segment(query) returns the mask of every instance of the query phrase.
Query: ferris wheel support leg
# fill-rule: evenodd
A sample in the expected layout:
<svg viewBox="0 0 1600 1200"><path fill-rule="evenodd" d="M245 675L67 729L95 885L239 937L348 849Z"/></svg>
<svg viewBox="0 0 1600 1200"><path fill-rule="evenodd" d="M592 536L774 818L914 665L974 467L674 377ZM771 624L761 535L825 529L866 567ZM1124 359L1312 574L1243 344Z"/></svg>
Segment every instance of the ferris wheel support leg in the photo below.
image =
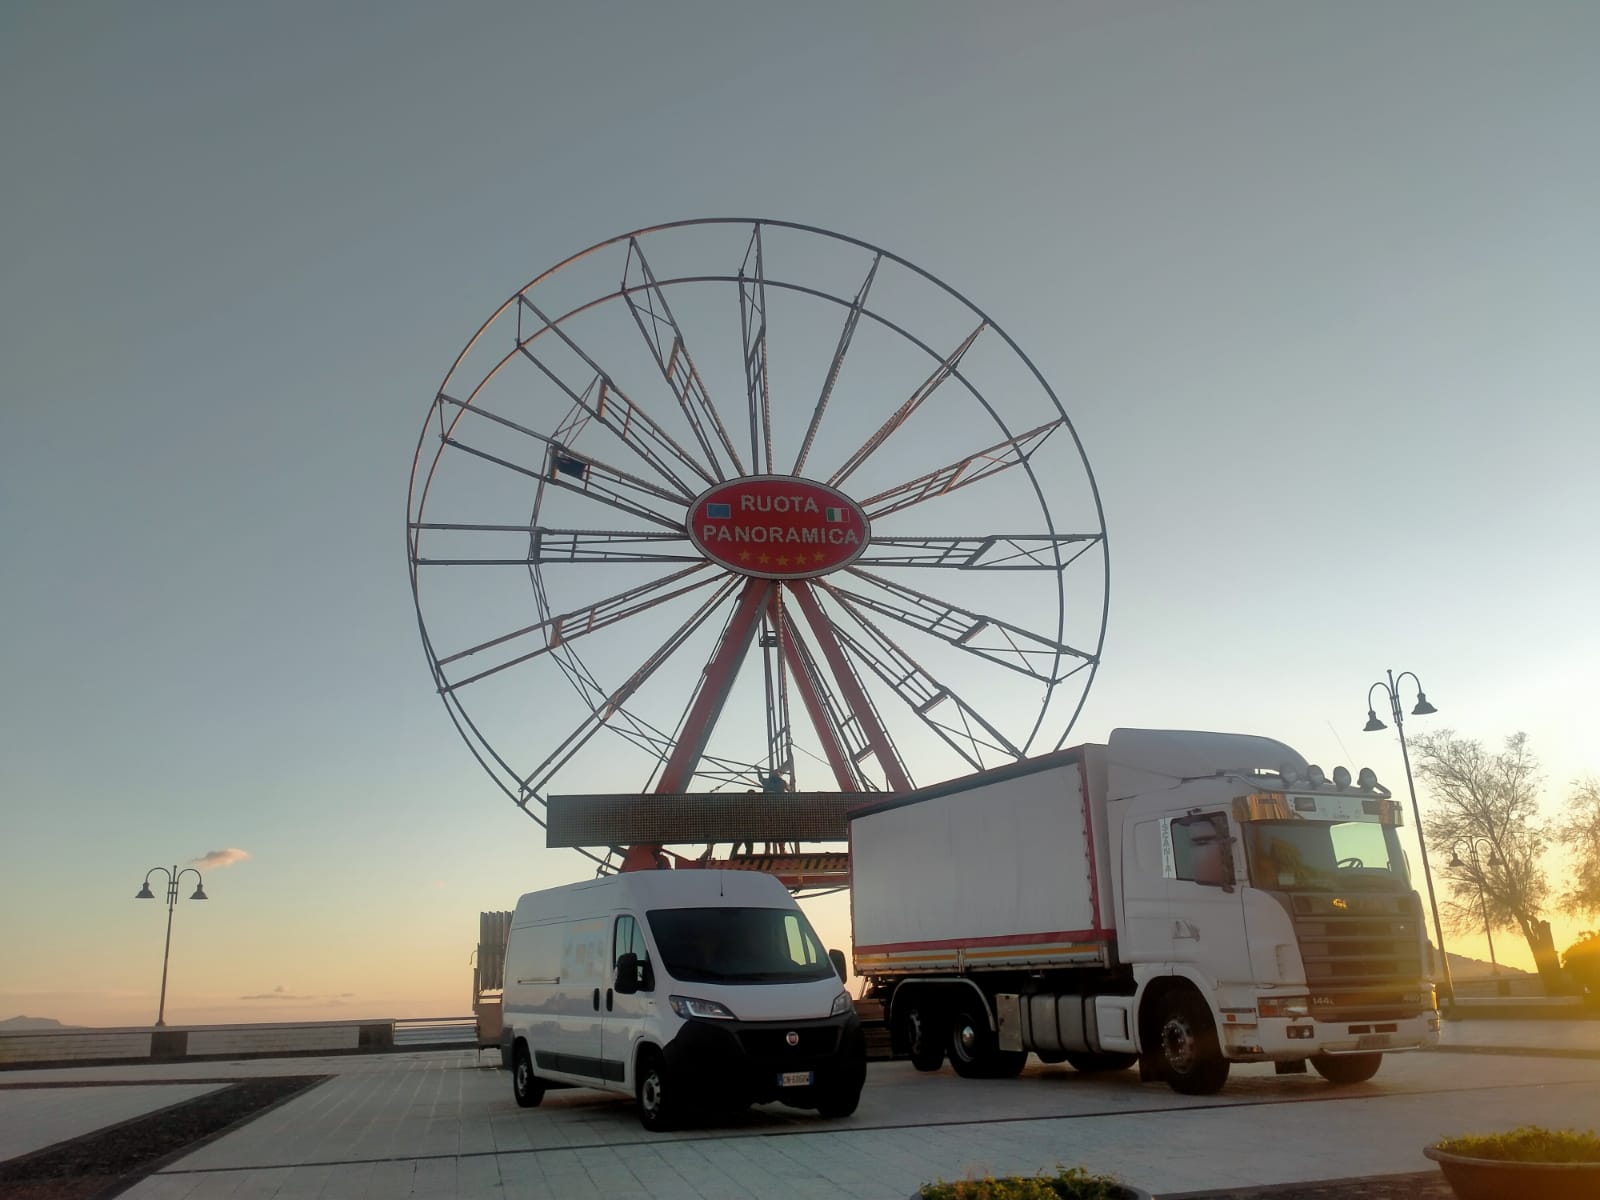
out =
<svg viewBox="0 0 1600 1200"><path fill-rule="evenodd" d="M731 689L740 663L756 632L770 591L775 586L770 580L750 578L746 582L720 641L703 673L699 690L684 721L680 736L663 770L655 790L659 793L678 793L688 791L693 774Z"/></svg>
<svg viewBox="0 0 1600 1200"><path fill-rule="evenodd" d="M789 587L831 669L834 679L849 706L877 760L890 789L897 792L910 792L912 786L896 751L819 604L809 584L796 580Z"/></svg>
<svg viewBox="0 0 1600 1200"><path fill-rule="evenodd" d="M782 652L789 666L789 672L819 738L840 792L856 792L861 788L839 732L829 720L826 705L816 688L809 659L787 615L779 611L777 618Z"/></svg>

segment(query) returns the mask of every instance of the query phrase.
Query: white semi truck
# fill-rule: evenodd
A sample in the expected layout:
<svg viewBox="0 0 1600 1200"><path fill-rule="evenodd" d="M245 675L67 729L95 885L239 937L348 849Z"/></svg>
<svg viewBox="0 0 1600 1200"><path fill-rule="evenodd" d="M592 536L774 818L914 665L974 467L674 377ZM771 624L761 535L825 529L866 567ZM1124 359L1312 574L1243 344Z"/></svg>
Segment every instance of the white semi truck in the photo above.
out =
<svg viewBox="0 0 1600 1200"><path fill-rule="evenodd" d="M861 807L850 816L851 890L855 969L882 1003L894 1047L922 1070L938 1070L946 1057L963 1077L1009 1076L1021 1071L1029 1053L1091 1073L1133 1067L1185 1094L1210 1094L1224 1086L1232 1063L1274 1061L1280 1074L1315 1070L1336 1085L1371 1079L1385 1053L1436 1045L1440 1020L1425 964L1425 926L1400 843L1401 807L1365 768L1354 781L1342 766L1329 777L1288 746L1262 736L1119 728L1104 745L1088 744Z"/></svg>

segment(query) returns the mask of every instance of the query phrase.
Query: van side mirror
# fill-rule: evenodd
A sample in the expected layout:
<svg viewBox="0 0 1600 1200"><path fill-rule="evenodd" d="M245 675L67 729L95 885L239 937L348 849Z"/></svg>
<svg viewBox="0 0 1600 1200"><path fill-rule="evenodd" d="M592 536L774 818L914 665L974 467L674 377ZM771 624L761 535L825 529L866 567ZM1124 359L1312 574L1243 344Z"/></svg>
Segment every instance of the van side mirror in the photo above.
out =
<svg viewBox="0 0 1600 1200"><path fill-rule="evenodd" d="M848 979L847 963L843 951L836 949L828 949L827 956L835 971L842 982Z"/></svg>
<svg viewBox="0 0 1600 1200"><path fill-rule="evenodd" d="M640 966L636 954L629 952L620 956L616 963L613 987L618 994L631 995L640 990L641 978Z"/></svg>

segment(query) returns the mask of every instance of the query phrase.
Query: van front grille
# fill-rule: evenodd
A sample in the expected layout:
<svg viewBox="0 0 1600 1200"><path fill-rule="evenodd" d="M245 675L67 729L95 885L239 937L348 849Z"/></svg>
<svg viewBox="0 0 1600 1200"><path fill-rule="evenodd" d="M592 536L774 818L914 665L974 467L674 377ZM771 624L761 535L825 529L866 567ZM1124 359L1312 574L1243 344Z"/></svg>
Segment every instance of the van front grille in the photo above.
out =
<svg viewBox="0 0 1600 1200"><path fill-rule="evenodd" d="M838 1026L802 1026L776 1024L768 1026L743 1028L739 1033L740 1043L751 1060L766 1062L798 1061L831 1057L837 1052L841 1030ZM787 1039L791 1032L797 1035L797 1043L791 1046Z"/></svg>

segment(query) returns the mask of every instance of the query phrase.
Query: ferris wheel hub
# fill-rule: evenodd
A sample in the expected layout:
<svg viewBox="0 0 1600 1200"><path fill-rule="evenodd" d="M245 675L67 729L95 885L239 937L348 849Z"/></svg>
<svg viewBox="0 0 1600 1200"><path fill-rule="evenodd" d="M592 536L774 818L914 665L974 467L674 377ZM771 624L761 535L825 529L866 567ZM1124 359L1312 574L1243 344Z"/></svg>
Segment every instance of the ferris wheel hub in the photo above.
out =
<svg viewBox="0 0 1600 1200"><path fill-rule="evenodd" d="M862 507L841 491L826 484L794 476L757 475L719 483L700 495L689 507L686 531L692 543L712 561L740 575L777 580L814 578L844 568L861 556L871 537L870 520Z"/></svg>

